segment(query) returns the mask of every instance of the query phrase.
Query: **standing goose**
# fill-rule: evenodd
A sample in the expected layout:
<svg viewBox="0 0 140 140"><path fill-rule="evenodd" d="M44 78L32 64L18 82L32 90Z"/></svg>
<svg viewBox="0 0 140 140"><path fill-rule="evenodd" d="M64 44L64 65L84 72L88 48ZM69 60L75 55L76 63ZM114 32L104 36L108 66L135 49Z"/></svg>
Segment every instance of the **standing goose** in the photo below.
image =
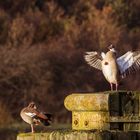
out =
<svg viewBox="0 0 140 140"><path fill-rule="evenodd" d="M21 110L20 115L23 120L27 123L31 125L31 131L33 134L34 130L34 124L37 125L41 123L45 125L46 126L50 125L52 117L52 115L50 114L45 113L38 110L34 102L30 102L32 103L29 103L29 105Z"/></svg>
<svg viewBox="0 0 140 140"><path fill-rule="evenodd" d="M140 51L134 51L136 52L129 51L120 57L118 59L116 56L116 51L113 47L113 45L111 45L109 46L109 50L106 54L102 52L101 55L96 52L86 52L85 59L89 65L97 69L102 71L104 76L105 76L106 80L110 83L111 90L113 90L113 84L115 84L116 88L116 92L118 89L119 80L121 77L123 78L139 70L140 70Z"/></svg>

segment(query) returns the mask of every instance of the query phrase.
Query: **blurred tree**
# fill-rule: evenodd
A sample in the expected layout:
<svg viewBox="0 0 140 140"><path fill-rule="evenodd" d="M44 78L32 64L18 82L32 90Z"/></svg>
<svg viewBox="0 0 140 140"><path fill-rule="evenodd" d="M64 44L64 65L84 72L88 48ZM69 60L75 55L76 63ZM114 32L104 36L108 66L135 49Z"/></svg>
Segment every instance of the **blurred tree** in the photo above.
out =
<svg viewBox="0 0 140 140"><path fill-rule="evenodd" d="M63 103L65 97L72 92L93 92L107 90L109 86L100 72L93 69L86 64L83 57L86 51L107 51L107 46L113 43L116 47L119 53L122 54L129 50L136 50L140 49L140 37L139 14L140 2L136 0L131 1L129 0L115 0L117 1L109 0L76 0L78 1L70 0L65 1L63 0L49 0L45 1L41 0L20 0L16 1L12 0L6 0L4 1L0 0L0 105L4 103L2 112L8 112L9 112L8 116L12 117L13 116L19 119L19 112L21 108L29 102L33 100L39 104L46 110L56 114L56 120L66 122L69 118L69 114L65 109ZM139 77L138 75L132 84L133 77L126 79L125 84L120 88L124 89L139 90ZM5 114L3 113L0 117L5 116Z"/></svg>
<svg viewBox="0 0 140 140"><path fill-rule="evenodd" d="M23 17L17 16L12 22L10 26L10 30L8 34L9 40L8 40L11 45L17 47L23 45L23 46L27 46L31 45L33 40L34 34L34 26L33 28L32 24L28 24Z"/></svg>
<svg viewBox="0 0 140 140"><path fill-rule="evenodd" d="M7 40L8 32L8 28L9 30L8 26L9 28L9 15L2 9L0 9L0 44L5 44Z"/></svg>
<svg viewBox="0 0 140 140"><path fill-rule="evenodd" d="M140 19L139 21L140 14L140 10L139 12L140 6L140 2L135 0L134 1L128 0L117 0L115 1L109 0L105 3L110 4L111 4L114 11L115 16L117 19L119 24L121 24L125 25L129 28L132 28L140 26Z"/></svg>

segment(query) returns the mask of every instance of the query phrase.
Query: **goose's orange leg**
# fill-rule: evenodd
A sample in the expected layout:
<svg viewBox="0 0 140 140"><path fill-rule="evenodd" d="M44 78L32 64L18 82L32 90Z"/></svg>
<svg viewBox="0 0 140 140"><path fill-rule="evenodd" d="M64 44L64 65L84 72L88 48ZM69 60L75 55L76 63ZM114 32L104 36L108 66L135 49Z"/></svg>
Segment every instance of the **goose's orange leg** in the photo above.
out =
<svg viewBox="0 0 140 140"><path fill-rule="evenodd" d="M31 126L31 132L34 133L34 127L32 123Z"/></svg>
<svg viewBox="0 0 140 140"><path fill-rule="evenodd" d="M114 84L110 83L111 89L112 92L113 90L113 85Z"/></svg>
<svg viewBox="0 0 140 140"><path fill-rule="evenodd" d="M119 83L115 84L116 86L116 91L118 91L118 84Z"/></svg>

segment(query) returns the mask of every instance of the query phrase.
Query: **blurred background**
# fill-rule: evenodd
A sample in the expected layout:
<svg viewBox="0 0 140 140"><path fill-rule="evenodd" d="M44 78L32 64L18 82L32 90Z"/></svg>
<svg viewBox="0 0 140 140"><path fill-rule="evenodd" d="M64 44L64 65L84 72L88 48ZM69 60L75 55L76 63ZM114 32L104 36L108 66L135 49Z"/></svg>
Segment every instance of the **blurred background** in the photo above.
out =
<svg viewBox="0 0 140 140"><path fill-rule="evenodd" d="M31 101L35 101L41 110L54 114L54 123L71 123L71 113L66 110L64 106L64 100L66 96L72 93L79 92L85 93L109 90L110 88L108 83L104 78L101 72L89 66L85 61L83 57L86 51L107 51L107 48L111 43L114 44L120 56L129 50L140 50L140 1L136 0L79 0L4 0L0 0L0 113L0 128L1 126L0 135L5 133L2 131L6 128L11 128L8 126L18 126L19 128L22 121L19 114L21 109ZM119 89L124 90L140 90L140 85L139 83L140 75L136 74L125 79L123 79Z"/></svg>

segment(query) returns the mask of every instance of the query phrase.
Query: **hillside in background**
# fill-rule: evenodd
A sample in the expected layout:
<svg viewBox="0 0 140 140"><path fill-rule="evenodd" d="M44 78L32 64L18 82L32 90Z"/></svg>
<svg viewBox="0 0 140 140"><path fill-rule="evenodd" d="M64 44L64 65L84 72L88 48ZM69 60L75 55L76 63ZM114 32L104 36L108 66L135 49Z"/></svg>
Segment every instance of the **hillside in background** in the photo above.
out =
<svg viewBox="0 0 140 140"><path fill-rule="evenodd" d="M21 120L19 114L22 107L27 105L30 101L34 101L44 110L51 112L55 115L55 121L64 122L70 121L70 116L68 112L64 107L63 102L65 97L73 92L94 92L108 90L110 89L109 85L104 78L101 72L92 68L85 62L83 57L86 51L107 51L107 48L111 43L114 44L120 56L129 50L140 50L140 1L134 0L85 0L17 0L0 0L0 113L0 124ZM122 80L121 86L118 88L125 90L140 90L139 79L140 79L140 75L138 74Z"/></svg>

